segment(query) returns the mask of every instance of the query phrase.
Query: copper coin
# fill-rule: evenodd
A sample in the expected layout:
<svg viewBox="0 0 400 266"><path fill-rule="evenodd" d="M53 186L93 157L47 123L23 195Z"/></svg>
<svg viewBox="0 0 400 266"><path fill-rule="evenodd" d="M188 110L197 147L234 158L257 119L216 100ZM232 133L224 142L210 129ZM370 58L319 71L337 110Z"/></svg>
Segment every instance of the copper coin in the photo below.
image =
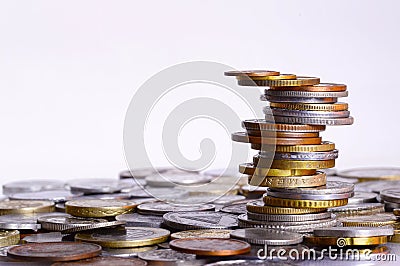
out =
<svg viewBox="0 0 400 266"><path fill-rule="evenodd" d="M199 255L206 256L226 256L237 255L246 253L250 251L251 247L248 243L243 241L231 239L209 238L184 238L186 239L181 239L171 240L170 245L171 249L181 252Z"/></svg>
<svg viewBox="0 0 400 266"><path fill-rule="evenodd" d="M242 71L227 71L223 74L226 76L240 76L257 77L276 76L280 75L280 72L276 71L264 70L244 70Z"/></svg>
<svg viewBox="0 0 400 266"><path fill-rule="evenodd" d="M282 90L301 91L320 92L329 92L346 91L347 87L347 86L343 84L325 83L322 83L311 86L296 86L298 87L293 86L288 88L289 87L270 87L270 89L275 90Z"/></svg>
<svg viewBox="0 0 400 266"><path fill-rule="evenodd" d="M8 250L8 256L13 258L32 261L69 261L85 259L95 257L101 254L101 246L94 244L88 243L66 242L53 242L51 243L36 243L26 244L18 246L13 247Z"/></svg>
<svg viewBox="0 0 400 266"><path fill-rule="evenodd" d="M234 141L247 143L273 145L273 144L280 145L300 145L317 144L321 144L322 139L321 137L311 138L272 138L274 137L269 138L258 136L251 136L244 132L237 132L232 134L232 140Z"/></svg>
<svg viewBox="0 0 400 266"><path fill-rule="evenodd" d="M62 266L75 265L77 266L82 265L82 266L86 265L93 266L93 265L100 266L104 265L105 266L115 265L122 266L146 266L147 262L140 259L134 258L124 258L114 257L108 256L110 257L97 257L78 261L70 262L60 262L52 264L52 266Z"/></svg>
<svg viewBox="0 0 400 266"><path fill-rule="evenodd" d="M317 132L279 132L269 131L251 130L247 130L247 134L251 136L260 136L267 137L286 138L314 138L319 137L319 133Z"/></svg>

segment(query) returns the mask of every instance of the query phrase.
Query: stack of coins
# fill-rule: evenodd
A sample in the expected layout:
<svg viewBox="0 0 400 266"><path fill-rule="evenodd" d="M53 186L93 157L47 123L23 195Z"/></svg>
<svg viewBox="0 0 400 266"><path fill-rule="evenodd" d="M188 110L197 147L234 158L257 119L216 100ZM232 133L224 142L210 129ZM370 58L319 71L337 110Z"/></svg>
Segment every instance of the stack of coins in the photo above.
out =
<svg viewBox="0 0 400 266"><path fill-rule="evenodd" d="M349 95L344 84L320 83L320 78L308 77L301 77L291 74L281 74L276 71L229 71L224 75L236 77L240 86L265 86L269 87L260 98L269 102L270 106L264 107L265 119L245 120L242 124L246 131L232 134L232 140L240 142L251 143L251 147L259 152L253 159L253 163L240 165L240 172L249 175L249 184L255 186L264 186L269 187L263 198L264 204L256 203L248 204L248 214L239 216L239 226L246 227L286 228L286 230L309 231L316 227L327 227L336 225L336 221L326 212L327 208L342 206L348 204L348 199L354 195L354 185L348 183L336 181L327 182L325 173L319 170L334 167L338 153L333 142L322 141L319 132L324 131L327 125L349 125L353 123L353 118L349 116L348 105L344 103L338 103L336 99Z"/></svg>

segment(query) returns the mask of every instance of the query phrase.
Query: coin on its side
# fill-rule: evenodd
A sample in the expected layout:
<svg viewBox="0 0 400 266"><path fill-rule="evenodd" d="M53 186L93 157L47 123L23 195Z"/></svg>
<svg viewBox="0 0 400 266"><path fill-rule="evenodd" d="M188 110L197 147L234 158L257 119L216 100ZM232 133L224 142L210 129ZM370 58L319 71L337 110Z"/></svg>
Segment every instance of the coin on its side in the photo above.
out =
<svg viewBox="0 0 400 266"><path fill-rule="evenodd" d="M235 230L230 234L232 238L243 240L251 244L262 245L266 244L269 245L289 245L298 244L303 241L303 236L297 233L289 232L278 230L259 228L247 228L243 229L239 229Z"/></svg>
<svg viewBox="0 0 400 266"><path fill-rule="evenodd" d="M94 199L90 200L75 200L69 201L65 204L65 208L66 213L79 217L84 217L97 218L115 216L121 214L133 212L136 207L138 203L128 200L103 200Z"/></svg>
<svg viewBox="0 0 400 266"><path fill-rule="evenodd" d="M223 238L228 239L230 238L230 234L233 230L215 229L201 229L199 230L192 230L182 231L171 234L171 239L194 238Z"/></svg>
<svg viewBox="0 0 400 266"><path fill-rule="evenodd" d="M232 239L210 238L185 238L183 239L176 239L171 241L170 244L171 249L181 252L193 254L197 255L210 256L226 256L237 255L249 252L251 248L249 244L243 241Z"/></svg>
<svg viewBox="0 0 400 266"><path fill-rule="evenodd" d="M226 213L214 212L204 212L172 212L164 214L163 218L166 225L172 228L180 230L210 229L227 229L235 227L238 225L236 215Z"/></svg>
<svg viewBox="0 0 400 266"><path fill-rule="evenodd" d="M0 201L0 215L13 214L25 214L32 213L53 212L54 210L54 203L50 201L43 201L35 200L37 201L31 200L33 201L19 200L12 200L8 201Z"/></svg>

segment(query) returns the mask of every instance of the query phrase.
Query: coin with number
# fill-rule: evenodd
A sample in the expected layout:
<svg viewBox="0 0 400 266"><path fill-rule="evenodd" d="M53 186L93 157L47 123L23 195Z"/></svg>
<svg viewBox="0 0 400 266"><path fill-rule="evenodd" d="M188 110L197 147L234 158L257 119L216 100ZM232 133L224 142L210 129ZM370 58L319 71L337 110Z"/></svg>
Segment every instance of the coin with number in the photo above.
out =
<svg viewBox="0 0 400 266"><path fill-rule="evenodd" d="M262 245L266 244L267 245L291 245L301 243L303 240L303 236L300 234L278 230L259 228L247 228L243 229L237 229L230 233L231 237L245 241L251 244Z"/></svg>
<svg viewBox="0 0 400 266"><path fill-rule="evenodd" d="M204 211L202 212L172 212L164 214L163 218L165 224L172 228L180 230L206 229L227 229L235 227L238 225L236 215L233 215L226 213L208 212Z"/></svg>

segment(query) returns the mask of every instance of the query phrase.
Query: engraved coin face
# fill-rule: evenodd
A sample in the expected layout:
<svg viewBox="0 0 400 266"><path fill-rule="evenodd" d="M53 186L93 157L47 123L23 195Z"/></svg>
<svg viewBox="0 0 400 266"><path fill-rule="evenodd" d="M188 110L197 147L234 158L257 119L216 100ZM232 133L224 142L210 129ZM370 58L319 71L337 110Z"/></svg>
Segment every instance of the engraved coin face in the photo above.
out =
<svg viewBox="0 0 400 266"><path fill-rule="evenodd" d="M211 204L196 205L188 206L182 206L161 202L157 202L155 203L148 203L140 204L137 208L139 213L148 213L162 215L169 212L186 211L205 211L214 210L215 206Z"/></svg>
<svg viewBox="0 0 400 266"><path fill-rule="evenodd" d="M164 214L164 223L173 228L182 230L201 229L227 229L238 226L237 219L235 215L225 213L207 212L172 212Z"/></svg>
<svg viewBox="0 0 400 266"><path fill-rule="evenodd" d="M193 254L188 254L179 252L169 249L162 249L160 250L154 250L138 254L138 257L146 261L155 262L168 262L183 261L181 262L188 261L192 261L196 259L196 256Z"/></svg>

